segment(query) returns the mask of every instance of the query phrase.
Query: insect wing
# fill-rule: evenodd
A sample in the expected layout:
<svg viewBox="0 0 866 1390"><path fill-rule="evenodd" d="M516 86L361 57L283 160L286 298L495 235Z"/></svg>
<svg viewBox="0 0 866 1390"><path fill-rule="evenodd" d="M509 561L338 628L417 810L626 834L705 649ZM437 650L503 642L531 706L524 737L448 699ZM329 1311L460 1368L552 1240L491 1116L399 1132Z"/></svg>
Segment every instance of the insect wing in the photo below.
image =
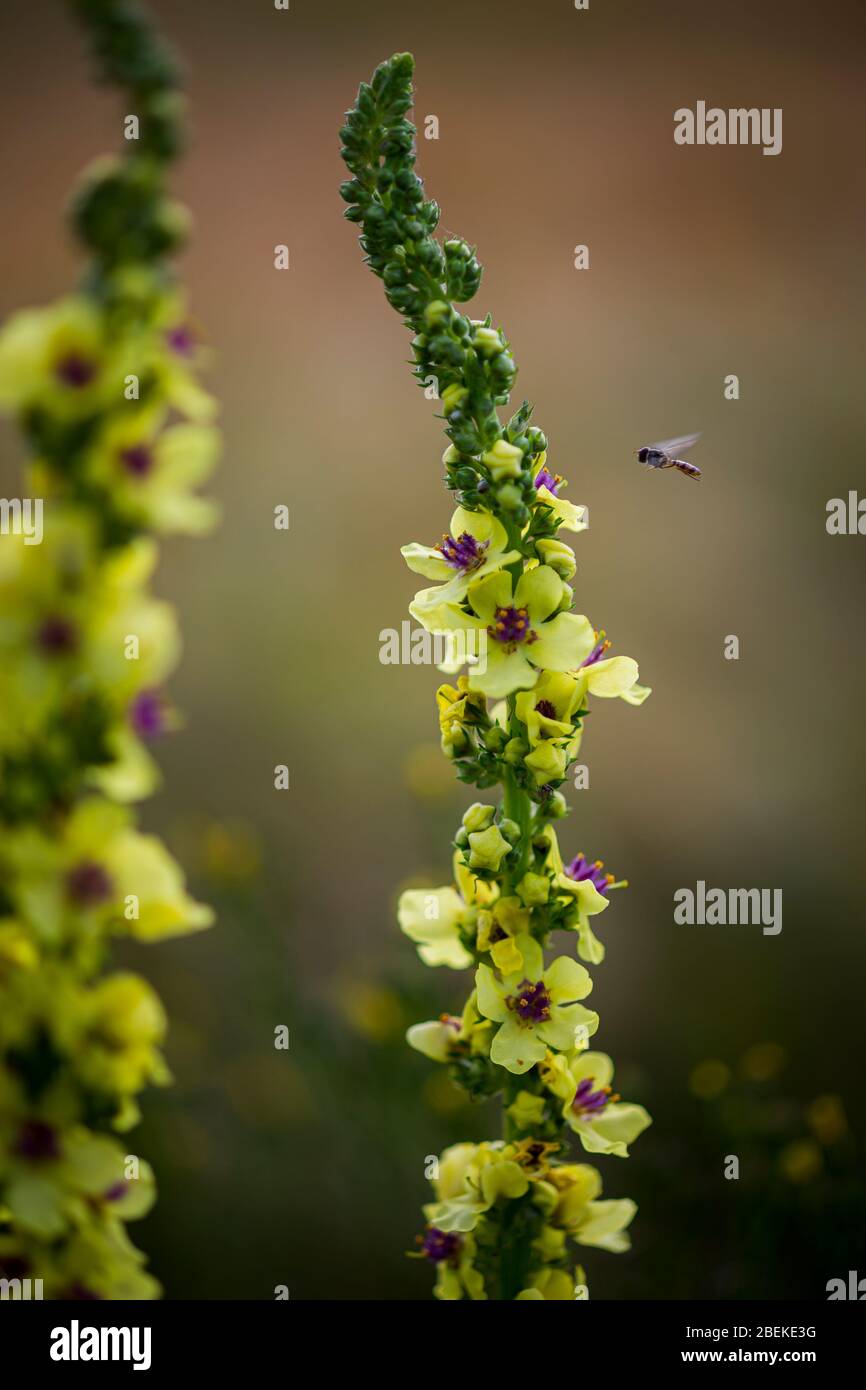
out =
<svg viewBox="0 0 866 1390"><path fill-rule="evenodd" d="M674 457L691 449L700 437L700 432L690 435L679 437L656 443L650 446L652 450L665 454L670 457Z"/></svg>

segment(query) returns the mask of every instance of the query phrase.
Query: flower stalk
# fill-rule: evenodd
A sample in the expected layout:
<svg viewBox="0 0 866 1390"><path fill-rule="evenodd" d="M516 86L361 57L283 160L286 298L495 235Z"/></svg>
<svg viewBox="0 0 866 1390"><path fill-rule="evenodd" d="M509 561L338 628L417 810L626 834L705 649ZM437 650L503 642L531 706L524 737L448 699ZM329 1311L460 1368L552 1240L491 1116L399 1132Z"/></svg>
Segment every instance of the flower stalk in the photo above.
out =
<svg viewBox="0 0 866 1390"><path fill-rule="evenodd" d="M340 187L348 219L359 226L364 258L412 335L413 373L424 388L435 385L448 442L443 458L445 481L457 504L447 533L438 545L408 544L401 551L410 569L430 581L409 606L415 621L449 643L443 669L453 680L436 691L442 746L459 779L482 790L500 788L499 803L475 802L466 812L453 840L453 883L431 891L409 890L401 895L397 918L426 965L474 972L463 1012L412 1026L407 1040L476 1100L498 1097L504 1114L501 1140L451 1145L439 1158L418 1253L435 1265L437 1298L556 1300L587 1297L586 1277L574 1247L627 1250L635 1204L628 1198L602 1200L601 1176L593 1165L572 1160L570 1136L588 1153L621 1157L651 1121L643 1107L622 1101L612 1090L613 1064L606 1054L589 1048L600 1018L583 1004L593 985L585 964L599 965L605 951L590 922L608 908L616 883L600 861L562 857L556 826L569 812L562 788L577 762L590 699L615 697L639 706L649 694L631 657L607 655L610 642L573 608L576 556L558 534L585 530L585 508L567 500L565 479L548 469L548 440L524 404L503 420L518 370L510 343L491 318L473 319L462 308L479 290L482 271L474 249L459 237L436 238L439 210L417 177L411 54L396 54L364 83L340 133L349 179ZM564 933L568 954L554 954Z"/></svg>
<svg viewBox="0 0 866 1390"><path fill-rule="evenodd" d="M77 291L52 305L13 314L0 333L0 407L17 421L28 451L22 517L38 512L40 529L9 524L0 536L0 1262L0 1280L41 1280L42 1297L65 1299L150 1299L161 1292L125 1227L148 1210L154 1198L153 1174L125 1136L139 1119L138 1096L145 1086L171 1080L161 1051L167 1020L152 987L134 972L109 968L113 940L156 941L209 926L212 911L189 897L180 868L158 839L137 829L134 807L160 780L150 746L179 723L164 684L180 654L174 610L149 592L160 533L202 534L215 520L214 506L195 492L217 459L216 405L196 379L204 348L167 261L186 236L187 216L166 194L166 172L181 148L183 103L175 61L152 32L147 16L127 0L69 0L91 42L99 78L124 93L124 154L98 161L85 175L72 207L72 224L90 260Z"/></svg>

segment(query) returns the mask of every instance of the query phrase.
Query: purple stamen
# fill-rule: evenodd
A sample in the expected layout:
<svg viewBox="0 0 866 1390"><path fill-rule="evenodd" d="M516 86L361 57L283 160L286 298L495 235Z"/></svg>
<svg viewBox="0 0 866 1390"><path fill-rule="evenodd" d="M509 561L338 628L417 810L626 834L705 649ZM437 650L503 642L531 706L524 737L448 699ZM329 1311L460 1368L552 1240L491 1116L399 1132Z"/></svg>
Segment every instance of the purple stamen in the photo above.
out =
<svg viewBox="0 0 866 1390"><path fill-rule="evenodd" d="M594 633L598 640L596 645L581 665L581 669L593 665L603 658L611 645L610 641L606 639L603 631Z"/></svg>
<svg viewBox="0 0 866 1390"><path fill-rule="evenodd" d="M169 347L172 351L181 356L188 357L192 354L195 344L195 337L192 330L187 324L181 323L166 331L165 337Z"/></svg>
<svg viewBox="0 0 866 1390"><path fill-rule="evenodd" d="M128 1189L128 1185L125 1180L120 1180L111 1186L103 1195L105 1201L112 1202L121 1200L126 1194Z"/></svg>
<svg viewBox="0 0 866 1390"><path fill-rule="evenodd" d="M122 449L119 453L120 460L128 472L137 477L144 477L150 472L153 465L153 452L142 444Z"/></svg>
<svg viewBox="0 0 866 1390"><path fill-rule="evenodd" d="M578 1085L572 1108L577 1114L593 1117L603 1112L607 1105L615 1098L611 1096L611 1088L607 1086L594 1090L594 1078L589 1077L581 1080Z"/></svg>
<svg viewBox="0 0 866 1390"><path fill-rule="evenodd" d="M425 1257L438 1264L443 1262L456 1263L461 1246L461 1239L456 1233L444 1232L435 1227L429 1227L421 1241L421 1248Z"/></svg>
<svg viewBox="0 0 866 1390"><path fill-rule="evenodd" d="M457 538L445 536L438 548L448 566L464 574L474 571L483 563L490 542L478 542L469 532L464 532Z"/></svg>
<svg viewBox="0 0 866 1390"><path fill-rule="evenodd" d="M554 475L549 472L546 467L542 467L534 479L536 490L545 487L550 491L553 496L557 496L557 488L562 480L558 475Z"/></svg>
<svg viewBox="0 0 866 1390"><path fill-rule="evenodd" d="M557 718L555 707L549 700L541 699L535 706L536 712L546 718L554 720Z"/></svg>
<svg viewBox="0 0 866 1390"><path fill-rule="evenodd" d="M112 881L102 866L98 862L84 860L69 870L66 876L66 886L69 897L79 907L85 908L95 906L109 898L113 891Z"/></svg>
<svg viewBox="0 0 866 1390"><path fill-rule="evenodd" d="M68 654L76 648L78 640L77 630L71 621L60 615L50 615L44 619L37 632L37 642L42 651L51 656Z"/></svg>
<svg viewBox="0 0 866 1390"><path fill-rule="evenodd" d="M18 1156L31 1161L45 1161L59 1158L60 1152L56 1131L50 1126L41 1121L29 1120L23 1124L16 1138L13 1149Z"/></svg>
<svg viewBox="0 0 866 1390"><path fill-rule="evenodd" d="M613 876L603 872L603 861L595 861L591 864L582 853L579 853L565 868L565 874L574 881L579 882L590 880L599 892L606 896L610 884L613 882Z"/></svg>
<svg viewBox="0 0 866 1390"><path fill-rule="evenodd" d="M165 705L159 692L154 690L144 690L137 695L130 705L129 714L130 722L136 734L145 739L154 739L165 731Z"/></svg>
<svg viewBox="0 0 866 1390"><path fill-rule="evenodd" d="M54 369L56 378L64 385L76 389L80 389L90 384L97 374L97 366L93 361L82 354L72 350L56 362Z"/></svg>
<svg viewBox="0 0 866 1390"><path fill-rule="evenodd" d="M550 996L542 981L532 982L525 978L518 988L518 995L506 997L506 1004L518 1017L521 1022L528 1025L537 1025L548 1020L550 1016L551 1004Z"/></svg>
<svg viewBox="0 0 866 1390"><path fill-rule="evenodd" d="M495 611L495 621L487 629L488 634L511 651L515 650L516 646L525 642L531 643L537 641L537 635L529 626L528 608L506 607L497 607Z"/></svg>

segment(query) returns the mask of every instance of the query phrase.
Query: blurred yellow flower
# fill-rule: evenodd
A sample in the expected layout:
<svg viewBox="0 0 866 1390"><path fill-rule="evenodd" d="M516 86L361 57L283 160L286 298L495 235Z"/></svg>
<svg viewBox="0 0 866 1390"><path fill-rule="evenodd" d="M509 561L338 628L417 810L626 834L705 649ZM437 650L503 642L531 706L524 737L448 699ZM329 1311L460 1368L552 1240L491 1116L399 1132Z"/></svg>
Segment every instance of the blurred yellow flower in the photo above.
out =
<svg viewBox="0 0 866 1390"><path fill-rule="evenodd" d="M375 1042L384 1042L401 1034L405 1027L405 1016L402 1004L395 993L383 986L346 978L338 983L334 992L336 1001L342 1015L359 1034Z"/></svg>
<svg viewBox="0 0 866 1390"><path fill-rule="evenodd" d="M759 1082L771 1080L781 1071L785 1061L785 1051L781 1045L773 1042L753 1045L743 1055L740 1061L740 1070L748 1080Z"/></svg>
<svg viewBox="0 0 866 1390"><path fill-rule="evenodd" d="M689 1087L693 1094L701 1099L707 1100L714 1099L722 1093L730 1083L731 1075L730 1068L723 1062L713 1059L707 1059L696 1065L692 1070L689 1077Z"/></svg>
<svg viewBox="0 0 866 1390"><path fill-rule="evenodd" d="M793 1184L806 1184L819 1175L823 1168L823 1158L820 1148L813 1140L804 1139L794 1141L785 1146L778 1157L778 1166L783 1177Z"/></svg>
<svg viewBox="0 0 866 1390"><path fill-rule="evenodd" d="M834 1094L825 1094L817 1097L806 1109L806 1119L815 1136L822 1145L830 1145L842 1138L848 1131L848 1122L841 1097Z"/></svg>

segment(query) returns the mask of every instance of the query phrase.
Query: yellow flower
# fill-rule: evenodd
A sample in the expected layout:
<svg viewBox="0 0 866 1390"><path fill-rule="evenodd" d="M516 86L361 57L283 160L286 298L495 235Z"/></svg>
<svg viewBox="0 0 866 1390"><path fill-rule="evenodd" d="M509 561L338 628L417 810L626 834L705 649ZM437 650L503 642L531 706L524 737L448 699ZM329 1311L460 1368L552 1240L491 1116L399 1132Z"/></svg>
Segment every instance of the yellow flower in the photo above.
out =
<svg viewBox="0 0 866 1390"><path fill-rule="evenodd" d="M507 549L507 537L503 525L488 512L474 512L458 507L452 515L449 534L435 548L413 543L400 548L410 570L436 582L434 587L419 591L415 597L414 603L419 612L430 612L444 603L460 604L466 596L470 584L487 574L501 569L519 558L519 551Z"/></svg>
<svg viewBox="0 0 866 1390"><path fill-rule="evenodd" d="M100 980L88 995L85 1026L80 1039L77 1061L78 1072L86 1084L98 1091L132 1096L148 1082L164 1084L170 1077L158 1048L165 1036L166 1020L161 1002L151 987L141 978L131 973L117 973Z"/></svg>
<svg viewBox="0 0 866 1390"><path fill-rule="evenodd" d="M40 408L62 421L73 421L93 415L112 400L122 405L125 368L130 366L118 344L113 343L110 352L105 321L94 301L81 297L68 297L51 306L25 310L11 316L0 333L0 409L18 411Z"/></svg>
<svg viewBox="0 0 866 1390"><path fill-rule="evenodd" d="M575 1296L575 1281L565 1270L547 1267L535 1271L530 1275L531 1283L516 1296L516 1300L572 1301Z"/></svg>
<svg viewBox="0 0 866 1390"><path fill-rule="evenodd" d="M590 1051L577 1051L568 1056L549 1052L540 1067L543 1082L562 1102L563 1117L588 1152L628 1156L628 1147L652 1122L643 1106L621 1102L620 1097L612 1092L613 1062L605 1053Z"/></svg>
<svg viewBox="0 0 866 1390"><path fill-rule="evenodd" d="M196 496L194 490L211 475L219 450L220 436L214 426L183 422L163 429L164 413L160 408L135 411L125 410L110 417L84 459L84 475L110 493L113 508L136 525L166 533L200 534L211 528L218 514L213 501Z"/></svg>
<svg viewBox="0 0 866 1390"><path fill-rule="evenodd" d="M559 489L565 485L563 478L548 471L546 467L546 451L539 454L534 462L533 469L537 501L552 512L558 527L577 532L587 529L586 510L584 506L576 505L559 496Z"/></svg>
<svg viewBox="0 0 866 1390"><path fill-rule="evenodd" d="M9 893L21 917L44 943L52 946L79 939L83 946L92 941L97 928L124 932L145 942L207 927L214 920L211 910L187 896L181 869L158 839L132 829L128 811L100 797L91 796L76 804L59 833L48 839L38 828L28 826L7 834L3 852L7 867Z"/></svg>
<svg viewBox="0 0 866 1390"><path fill-rule="evenodd" d="M429 966L445 965L453 969L465 969L473 963L473 957L464 942L474 938L476 915L479 905L491 902L498 890L476 878L463 862L459 854L454 855L455 885L431 889L410 889L401 894L398 906L398 920L402 931L417 945L420 958Z"/></svg>
<svg viewBox="0 0 866 1390"><path fill-rule="evenodd" d="M569 601L570 591L554 570L544 565L525 572L515 585L512 575L503 569L470 583L466 600L470 610L452 603L430 608L413 602L409 612L431 632L462 635L462 641L479 656L468 677L469 689L497 699L514 692L535 687L541 670L567 671L580 665L593 649L593 631L586 617L564 610L563 605Z"/></svg>

